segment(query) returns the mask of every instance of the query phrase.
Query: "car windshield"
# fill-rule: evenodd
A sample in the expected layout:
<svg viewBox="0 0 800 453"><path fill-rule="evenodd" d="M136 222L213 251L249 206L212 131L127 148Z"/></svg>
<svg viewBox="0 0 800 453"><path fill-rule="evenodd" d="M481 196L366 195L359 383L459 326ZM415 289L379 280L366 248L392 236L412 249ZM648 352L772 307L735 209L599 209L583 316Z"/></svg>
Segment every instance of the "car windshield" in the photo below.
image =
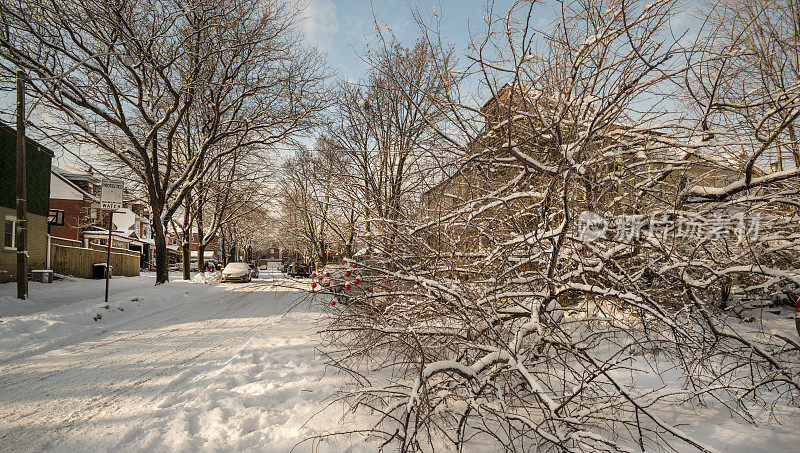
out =
<svg viewBox="0 0 800 453"><path fill-rule="evenodd" d="M225 267L225 271L236 271L249 270L248 264L244 263L230 263Z"/></svg>

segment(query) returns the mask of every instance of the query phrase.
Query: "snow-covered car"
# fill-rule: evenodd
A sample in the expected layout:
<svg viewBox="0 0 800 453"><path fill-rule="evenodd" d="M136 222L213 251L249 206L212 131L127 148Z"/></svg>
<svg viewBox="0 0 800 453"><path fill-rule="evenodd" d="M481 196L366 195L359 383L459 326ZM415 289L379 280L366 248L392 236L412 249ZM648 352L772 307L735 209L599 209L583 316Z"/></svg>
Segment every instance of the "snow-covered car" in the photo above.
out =
<svg viewBox="0 0 800 453"><path fill-rule="evenodd" d="M211 259L204 261L203 268L203 270L207 272L213 272L222 269L222 265L215 259Z"/></svg>
<svg viewBox="0 0 800 453"><path fill-rule="evenodd" d="M258 278L259 276L259 271L258 267L253 264L248 264L249 267L251 271L251 274L252 278Z"/></svg>
<svg viewBox="0 0 800 453"><path fill-rule="evenodd" d="M250 282L252 278L251 270L248 264L243 262L234 262L228 264L222 271L220 282Z"/></svg>

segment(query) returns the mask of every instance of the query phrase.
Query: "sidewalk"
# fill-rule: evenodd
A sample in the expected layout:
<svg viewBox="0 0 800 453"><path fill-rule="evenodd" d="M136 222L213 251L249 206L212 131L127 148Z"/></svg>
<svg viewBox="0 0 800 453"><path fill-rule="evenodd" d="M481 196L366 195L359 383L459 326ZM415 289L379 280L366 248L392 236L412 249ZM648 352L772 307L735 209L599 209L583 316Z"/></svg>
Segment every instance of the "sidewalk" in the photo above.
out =
<svg viewBox="0 0 800 453"><path fill-rule="evenodd" d="M83 279L70 277L64 280L57 280L49 284L29 281L29 299L24 301L16 299L16 282L0 284L0 317L27 315L44 311L64 305L84 300L95 299L100 303L104 300L105 280ZM144 273L137 277L112 277L109 286L109 295L119 295L127 291L155 284L155 273Z"/></svg>

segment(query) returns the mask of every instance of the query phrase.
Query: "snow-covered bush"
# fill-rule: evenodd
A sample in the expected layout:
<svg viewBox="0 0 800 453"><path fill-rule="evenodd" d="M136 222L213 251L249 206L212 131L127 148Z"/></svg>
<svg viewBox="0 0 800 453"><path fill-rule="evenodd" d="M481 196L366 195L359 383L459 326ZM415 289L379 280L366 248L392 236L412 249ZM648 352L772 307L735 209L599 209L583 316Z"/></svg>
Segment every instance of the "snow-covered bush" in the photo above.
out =
<svg viewBox="0 0 800 453"><path fill-rule="evenodd" d="M529 24L536 11L532 3L518 4L507 14L487 13L487 31L462 74L478 74L490 99L479 109L456 88L435 112L448 112L450 124L435 128L458 158L441 167L442 179L422 194L419 210L408 199L400 215L370 217L371 228L384 234L366 237L371 253L359 266L400 284L365 294L336 312L329 330L332 343L342 347L330 355L333 364L351 371L358 385L349 396L355 407L366 407L384 416L372 431L403 451L425 451L444 445L488 444L514 451L651 449L677 444L708 450L703 441L683 431L676 407L685 415L704 405L725 407L732 417L754 423L781 406L797 407L800 394L800 343L797 338L770 331L767 323L755 323L748 300L759 292L765 297L787 282L799 284L797 212L799 167L786 170L763 168L767 157L787 151L788 129L800 115L800 89L796 83L778 94L738 103L732 88L738 75L725 68L752 54L718 35L701 37L691 48L669 39L669 23L676 3L664 0L648 4L613 2L565 2L551 31L541 32ZM409 85L397 71L398 91ZM372 303L378 297L394 303Z"/></svg>

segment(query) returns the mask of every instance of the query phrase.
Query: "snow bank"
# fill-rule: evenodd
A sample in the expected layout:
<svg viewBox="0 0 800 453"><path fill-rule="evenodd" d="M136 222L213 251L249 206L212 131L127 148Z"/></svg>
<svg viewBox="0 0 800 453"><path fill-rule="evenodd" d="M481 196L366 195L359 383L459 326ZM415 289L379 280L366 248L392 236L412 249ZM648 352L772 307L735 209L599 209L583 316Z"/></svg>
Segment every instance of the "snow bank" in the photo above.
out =
<svg viewBox="0 0 800 453"><path fill-rule="evenodd" d="M81 301L94 300L98 302L103 300L105 289L105 280L99 279L85 279L70 277L65 280L57 280L49 284L29 281L29 299L24 301L16 299L16 283L0 284L0 317L26 315L45 311L65 305ZM113 277L110 282L110 296L121 296L132 290L137 290L144 287L155 286L155 274L146 273L138 277Z"/></svg>
<svg viewBox="0 0 800 453"><path fill-rule="evenodd" d="M40 294L44 302L34 299L24 301L8 295L0 296L0 313L35 312L31 314L16 316L6 316L0 319L0 364L37 354L78 342L86 338L100 335L122 326L134 319L159 310L167 310L181 303L196 302L197 292L210 287L200 286L192 289L193 297L189 298L189 289L186 282L152 286L149 279L138 280L138 288L110 294L108 305L103 300L103 292L93 294L93 280L78 279L74 282L60 282L51 284L48 291ZM54 304L49 299L57 296L59 290L63 290L65 296L55 308L51 308ZM88 297L82 300L69 301L69 297Z"/></svg>
<svg viewBox="0 0 800 453"><path fill-rule="evenodd" d="M216 272L204 272L202 273L198 273L192 278L192 282L197 283L209 284L210 285L215 285L219 283L220 273Z"/></svg>

